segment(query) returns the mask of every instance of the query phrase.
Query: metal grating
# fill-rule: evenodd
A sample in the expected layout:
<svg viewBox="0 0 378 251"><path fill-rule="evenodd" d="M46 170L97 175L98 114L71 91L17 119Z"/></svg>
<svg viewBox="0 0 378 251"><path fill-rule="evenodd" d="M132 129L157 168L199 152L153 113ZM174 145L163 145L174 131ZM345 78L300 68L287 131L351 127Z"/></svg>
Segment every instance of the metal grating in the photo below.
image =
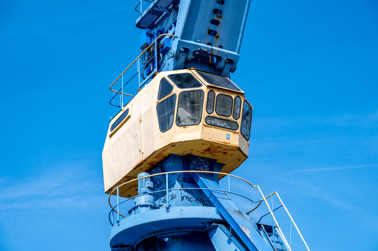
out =
<svg viewBox="0 0 378 251"><path fill-rule="evenodd" d="M166 10L172 3L176 1L177 0L157 0L152 3L137 21L136 26L141 29L152 28L151 26L155 23L155 22Z"/></svg>

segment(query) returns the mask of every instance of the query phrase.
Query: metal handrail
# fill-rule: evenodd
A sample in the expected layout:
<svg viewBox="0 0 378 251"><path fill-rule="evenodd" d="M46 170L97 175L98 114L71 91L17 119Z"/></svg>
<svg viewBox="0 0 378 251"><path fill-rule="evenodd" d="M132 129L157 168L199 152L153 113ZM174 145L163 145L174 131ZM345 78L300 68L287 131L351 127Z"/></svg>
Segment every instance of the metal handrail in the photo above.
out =
<svg viewBox="0 0 378 251"><path fill-rule="evenodd" d="M124 84L122 80L122 85L121 88L119 88L118 92L119 92L129 83L139 74L145 70L148 65L154 58L152 58L147 62L146 62L145 66L134 74L126 83L125 82ZM119 93L115 93L111 99L109 100L109 104L113 106L120 107L118 108L123 108L123 98L121 102L122 103L122 107L118 105L116 105L112 103L115 99ZM128 94L123 94L128 96L132 96L134 95Z"/></svg>
<svg viewBox="0 0 378 251"><path fill-rule="evenodd" d="M257 201L255 201L248 197L240 194L238 193L233 192L221 189L204 188L190 187L187 187L183 188L173 188L169 189L169 191L180 190L209 190L218 192L222 192L239 196L251 202L252 203L259 203L259 205L261 204L263 200ZM141 196L145 195L143 194L129 198L125 199L125 200L119 203L117 207L121 206L120 205L132 200L140 196ZM154 194L164 192L166 192L166 189L162 189L162 190L153 191L148 193L149 194ZM113 224L110 220L110 216L113 212L117 213L117 211L113 208L112 208L109 213L109 220L112 226ZM119 215L123 217L123 218L127 218L127 217L121 214Z"/></svg>
<svg viewBox="0 0 378 251"><path fill-rule="evenodd" d="M146 176L138 178L122 183L116 187L112 189L109 195L108 199L108 203L114 212L123 217L126 218L126 217L116 210L111 204L110 199L114 192L121 187L130 183L138 181L138 180L157 176L181 173L200 173L215 174L222 175L235 178L243 181L252 187L257 188L263 199L272 217L274 222L276 225L278 230L283 238L283 240L290 251L292 250L286 239L285 235L284 235L280 226L279 225L277 220L266 199L276 194L279 199L289 217L291 221L294 225L297 231L306 247L308 251L310 250L301 233L296 225L294 220L280 197L276 191L265 197L262 191L258 185L254 185L245 179L228 173L211 171L191 170L183 170L181 171L173 171L161 173L153 174ZM256 207L252 211L256 209L260 204Z"/></svg>
<svg viewBox="0 0 378 251"><path fill-rule="evenodd" d="M298 228L294 220L286 207L281 198L277 192L275 192L271 194L276 194L281 204L284 208L286 212L291 220L291 221L294 225L296 229L307 249L308 250L310 250L307 244Z"/></svg>
<svg viewBox="0 0 378 251"><path fill-rule="evenodd" d="M247 215L254 211L255 210L261 205L263 200L261 200L257 206L251 210L246 213Z"/></svg>
<svg viewBox="0 0 378 251"><path fill-rule="evenodd" d="M254 208L246 213L248 215L249 214L258 208L261 204L263 200L261 200L259 204ZM265 197L265 199L269 198L270 197L274 194L277 192L275 192Z"/></svg>
<svg viewBox="0 0 378 251"><path fill-rule="evenodd" d="M182 171L173 171L161 173L153 174L146 176L138 178L122 183L116 187L111 190L108 197L108 202L109 206L117 212L112 205L110 201L110 199L114 192L119 188L130 183L138 181L138 180L157 176L168 174L187 173L202 173L215 174L228 176L236 178L241 180L245 182L251 186L255 188L258 188L261 195L262 193L262 198L265 199L265 197L262 192L258 185L254 185L242 178L228 173L220 172L209 171L193 170L184 170ZM267 203L268 208L270 209L269 205ZM127 217L120 214L122 216L126 218Z"/></svg>
<svg viewBox="0 0 378 251"><path fill-rule="evenodd" d="M123 95L131 96L133 95L125 93L112 89L113 85L121 78L124 73L130 69L144 53L151 48L151 46L155 44L159 39L165 36L175 37L175 35L169 34L161 34L137 57L127 68L123 71L109 87L109 89L113 92Z"/></svg>
<svg viewBox="0 0 378 251"><path fill-rule="evenodd" d="M265 197L265 199L267 199L272 196L275 195L276 195L279 200L281 204L282 205L275 209L274 208L273 212L282 207L284 208L289 217L291 221L294 225L296 229L296 230L300 236L301 239L305 245L308 251L309 250L310 250L300 231L291 215L285 205L283 201L277 192L274 192ZM266 213L268 214L262 216L258 222L264 217L267 215L271 214L270 213ZM258 206L247 213L247 214L255 210L260 204Z"/></svg>
<svg viewBox="0 0 378 251"><path fill-rule="evenodd" d="M271 213L267 213L262 216L260 218L257 222L258 224L262 219L263 218ZM274 209L273 208L273 212L283 207L281 204L280 206Z"/></svg>
<svg viewBox="0 0 378 251"><path fill-rule="evenodd" d="M136 5L134 9L135 9L136 12L140 13L141 16L142 14L142 6L139 11L138 9L137 11L137 9L142 3L144 1L151 3L154 1L151 0L140 0L138 4Z"/></svg>
<svg viewBox="0 0 378 251"><path fill-rule="evenodd" d="M136 75L138 75L139 72L136 72L124 85L122 82L122 86L118 91L118 93L115 93L111 99L109 100L109 104L113 106L120 107L121 109L121 106L116 105L112 103L117 96L119 92L120 91L122 90L124 86L125 86L132 80L133 80ZM123 94L129 96L130 96L130 97L134 95L128 94ZM123 101L122 104L123 106Z"/></svg>

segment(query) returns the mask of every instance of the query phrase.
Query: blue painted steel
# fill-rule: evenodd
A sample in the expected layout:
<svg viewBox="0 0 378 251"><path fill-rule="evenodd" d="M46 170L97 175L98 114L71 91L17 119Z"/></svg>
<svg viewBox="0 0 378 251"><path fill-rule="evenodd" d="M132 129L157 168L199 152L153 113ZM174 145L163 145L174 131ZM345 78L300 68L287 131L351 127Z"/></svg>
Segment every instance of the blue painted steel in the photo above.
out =
<svg viewBox="0 0 378 251"><path fill-rule="evenodd" d="M155 204L154 203L154 197L152 193L153 191L153 183L151 179L152 178L146 178L138 180L138 192L139 196L135 197L133 200L134 207L129 211L129 214L136 214L151 210L156 208ZM145 172L143 173L138 174L138 178L146 177L150 174Z"/></svg>
<svg viewBox="0 0 378 251"><path fill-rule="evenodd" d="M265 238L266 239L267 239L272 248L275 249L275 247L271 240L269 235L263 226L260 227L260 232Z"/></svg>
<svg viewBox="0 0 378 251"><path fill-rule="evenodd" d="M217 224L213 224L210 228L209 233L210 238L214 246L217 251L247 251L231 233L226 228L224 225Z"/></svg>
<svg viewBox="0 0 378 251"><path fill-rule="evenodd" d="M159 68L158 71L163 71L194 68L225 76L229 76L230 73L235 71L239 57L239 53L245 25L250 4L250 0L234 0L220 1L198 0L154 0L136 21L136 26L143 30L142 49L150 42L150 30L159 30L158 34L173 34L175 38L169 38L171 46L160 48Z"/></svg>
<svg viewBox="0 0 378 251"><path fill-rule="evenodd" d="M154 30L147 29L143 30L142 29L140 36L140 41L141 47L139 47L143 50L150 44L153 42L156 37L156 34L154 34L158 31Z"/></svg>
<svg viewBox="0 0 378 251"><path fill-rule="evenodd" d="M178 2L178 0L154 0L150 5L141 15L137 20L135 25L139 28L143 29L150 28L148 29L153 29L155 24L165 13L169 11L169 7L170 5Z"/></svg>
<svg viewBox="0 0 378 251"><path fill-rule="evenodd" d="M134 206L129 212L129 216L113 226L111 233L111 246L113 251L136 250L150 250L147 246L159 244L159 248L151 249L157 251L171 251L172 245L180 246L180 250L215 250L219 251L250 250L271 251L273 250L258 232L258 226L239 211L225 193L219 191L219 175L215 174L203 173L199 175L195 173L184 173L166 174L138 180L138 196L134 198ZM181 156L171 154L151 171L151 174L173 171L190 170L220 171L223 165L212 159L189 155ZM140 173L138 178L146 177L147 173ZM207 189L216 189L217 191ZM142 249L144 244L146 248Z"/></svg>
<svg viewBox="0 0 378 251"><path fill-rule="evenodd" d="M154 194L155 202L157 206L162 206L168 204L170 206L199 206L210 207L214 205L211 202L194 181L190 174L191 173L178 173L176 174L170 174L169 177L168 184L166 181L166 176L161 176L153 177L152 179L154 183L154 191L162 191ZM151 174L173 171L186 170L197 170L220 171L223 166L223 164L218 163L212 159L199 157L190 155L182 156L171 154L161 163L151 171ZM214 180L218 180L219 176L215 174L209 177ZM167 183L167 189L170 189L169 196L165 191Z"/></svg>
<svg viewBox="0 0 378 251"><path fill-rule="evenodd" d="M170 37L168 37L161 42L162 46L161 50L159 51L163 54L166 54L167 53L171 50L172 46L172 39L171 41Z"/></svg>
<svg viewBox="0 0 378 251"><path fill-rule="evenodd" d="M275 250L286 251L290 250L286 245L280 232L281 231L278 231L276 226L272 227L271 225L259 224L258 224L260 228L260 232L262 232L264 236L267 236L270 243L274 248Z"/></svg>
<svg viewBox="0 0 378 251"><path fill-rule="evenodd" d="M111 230L111 238L110 245L112 249L122 245L134 248L137 244L151 237L166 236L179 236L183 233L194 232L192 233L203 232L201 239L198 235L196 240L198 243L197 250L214 250L211 242L206 231L207 231L208 226L214 222L223 222L223 220L217 211L215 207L173 207L168 211L162 208L130 216L122 220L119 225L115 225ZM156 250L168 250L170 249L162 247ZM193 247L188 241L187 246L189 247ZM182 250L196 250L194 249L179 249Z"/></svg>
<svg viewBox="0 0 378 251"><path fill-rule="evenodd" d="M246 245L249 250L256 251L273 250L264 239L257 231L257 226L254 226L248 219L236 206L227 195L226 193L222 192L214 192L211 190L207 190L206 188L216 189L220 189L219 184L215 181L207 178L207 175L193 173L193 177L199 187L204 188L204 192L210 200L219 211L221 215L227 222L233 230L241 240L244 245Z"/></svg>

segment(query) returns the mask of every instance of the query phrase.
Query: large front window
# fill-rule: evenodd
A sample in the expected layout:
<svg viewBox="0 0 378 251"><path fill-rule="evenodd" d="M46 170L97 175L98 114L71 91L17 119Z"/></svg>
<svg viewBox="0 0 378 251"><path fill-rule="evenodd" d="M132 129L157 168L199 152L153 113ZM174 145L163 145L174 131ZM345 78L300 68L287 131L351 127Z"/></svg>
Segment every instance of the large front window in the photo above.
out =
<svg viewBox="0 0 378 251"><path fill-rule="evenodd" d="M176 122L178 126L182 126L195 125L200 123L202 116L202 109L203 105L204 93L202 90L196 90L194 91L185 91L180 93L178 101L177 116Z"/></svg>

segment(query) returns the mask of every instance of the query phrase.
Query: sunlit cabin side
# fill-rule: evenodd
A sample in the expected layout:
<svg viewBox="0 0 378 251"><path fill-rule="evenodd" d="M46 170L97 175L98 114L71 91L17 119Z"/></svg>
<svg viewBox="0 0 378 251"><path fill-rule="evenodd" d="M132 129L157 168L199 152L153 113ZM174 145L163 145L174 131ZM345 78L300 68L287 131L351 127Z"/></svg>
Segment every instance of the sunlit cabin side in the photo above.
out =
<svg viewBox="0 0 378 251"><path fill-rule="evenodd" d="M227 78L195 70L181 70L158 73L148 85L146 85L110 122L103 153L103 165L105 185L105 190L108 194L115 187L124 182L136 177L138 173L148 170L171 154L182 155L193 155L215 159L224 165L222 172L229 173L241 165L248 155L248 151L252 114L252 107L244 97L244 92ZM126 197L136 194L136 188L124 186L124 189L120 191L120 195Z"/></svg>

